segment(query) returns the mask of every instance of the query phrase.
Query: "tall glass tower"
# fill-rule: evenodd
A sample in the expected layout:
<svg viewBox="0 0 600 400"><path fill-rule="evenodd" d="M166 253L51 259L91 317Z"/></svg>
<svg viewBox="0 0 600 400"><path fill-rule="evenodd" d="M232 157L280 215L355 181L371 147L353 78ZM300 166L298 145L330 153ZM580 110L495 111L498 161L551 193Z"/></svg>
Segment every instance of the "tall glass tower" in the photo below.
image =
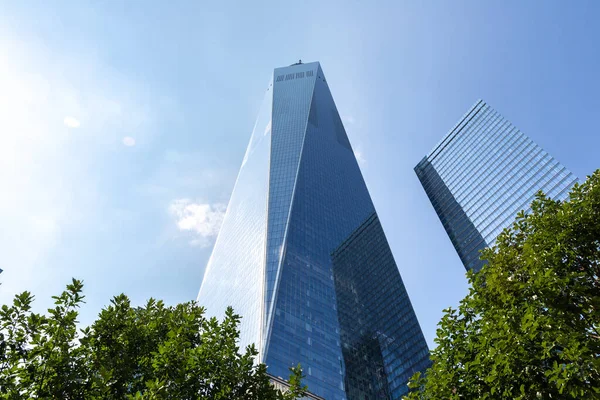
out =
<svg viewBox="0 0 600 400"><path fill-rule="evenodd" d="M316 63L299 63L275 70L243 161L222 226L206 270L198 299L210 315L220 315L230 304L242 317L241 346L255 343L270 374L286 378L289 373L288 368L298 363L302 365L310 391L329 400L346 399L398 399L408 391L407 382L414 372L424 370L429 362L427 346L374 207L320 65Z"/></svg>
<svg viewBox="0 0 600 400"><path fill-rule="evenodd" d="M493 245L499 233L511 224L520 210L529 211L529 205L540 190L553 199L562 200L567 199L570 188L577 182L577 178L556 160L483 101L479 100L415 168L418 177L466 269L480 270L484 263L479 259L480 250Z"/></svg>

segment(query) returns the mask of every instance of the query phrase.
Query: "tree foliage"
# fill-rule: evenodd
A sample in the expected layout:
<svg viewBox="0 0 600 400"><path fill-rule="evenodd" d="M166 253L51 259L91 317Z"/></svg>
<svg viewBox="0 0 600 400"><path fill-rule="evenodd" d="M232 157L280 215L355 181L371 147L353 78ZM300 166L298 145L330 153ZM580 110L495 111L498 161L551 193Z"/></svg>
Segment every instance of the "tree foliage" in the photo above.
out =
<svg viewBox="0 0 600 400"><path fill-rule="evenodd" d="M553 201L540 192L532 204L530 213L519 213L513 225L500 234L494 247L482 251L482 258L488 262L479 273L468 272L471 291L460 303L458 309L447 309L439 325L436 341L437 347L431 352L432 366L423 377L415 375L410 385L415 389L407 399L600 399L600 169L580 185L576 185L565 202Z"/></svg>
<svg viewBox="0 0 600 400"><path fill-rule="evenodd" d="M237 345L240 317L229 308L223 321L204 318L204 309L192 301L168 307L161 301L149 300L144 307L132 307L126 295L115 296L91 326L78 330L77 323L78 309L84 301L82 282L74 279L60 296L55 296L55 307L48 310L48 315L35 314L31 309L33 297L28 291L16 296L11 306L3 305L0 311L0 399L150 399L154 400L188 399L291 400L304 395L305 389L300 382L302 374L299 366L292 369L290 390L282 394L271 385L264 364L254 363L257 352L252 344L242 353Z"/></svg>

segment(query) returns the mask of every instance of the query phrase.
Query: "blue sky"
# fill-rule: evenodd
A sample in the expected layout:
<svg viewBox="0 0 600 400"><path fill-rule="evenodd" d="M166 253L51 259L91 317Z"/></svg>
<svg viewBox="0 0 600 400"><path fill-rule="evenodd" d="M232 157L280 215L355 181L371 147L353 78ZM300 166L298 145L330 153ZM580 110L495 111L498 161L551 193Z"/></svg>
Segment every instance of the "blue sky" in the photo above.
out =
<svg viewBox="0 0 600 400"><path fill-rule="evenodd" d="M431 346L442 308L456 304L468 291L463 268L412 169L475 101L481 97L581 178L600 166L598 125L600 53L600 3L458 1L407 2L317 1L287 2L79 2L3 2L0 14L0 263L0 303L6 303L15 293L30 289L37 297L37 309L46 309L72 276L85 280L87 300L80 319L88 324L112 296L125 291L137 305L152 296L172 303L195 299L206 263L273 68L300 60L321 62L380 217L428 342Z"/></svg>

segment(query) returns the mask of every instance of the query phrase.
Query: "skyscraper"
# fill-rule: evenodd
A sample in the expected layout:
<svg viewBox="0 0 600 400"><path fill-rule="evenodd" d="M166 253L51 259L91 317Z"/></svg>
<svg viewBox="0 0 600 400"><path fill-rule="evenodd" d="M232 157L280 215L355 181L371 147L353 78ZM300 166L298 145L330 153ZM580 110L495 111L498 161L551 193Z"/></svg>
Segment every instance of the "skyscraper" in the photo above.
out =
<svg viewBox="0 0 600 400"><path fill-rule="evenodd" d="M479 258L480 250L493 245L499 233L511 224L520 210L528 211L535 194L540 190L553 199L564 200L577 179L572 173L483 101L479 99L426 157L421 160L414 169L423 187L466 269L479 270L484 264Z"/></svg>
<svg viewBox="0 0 600 400"><path fill-rule="evenodd" d="M413 373L424 369L429 363L427 346L374 207L320 65L316 62L275 69L243 161L220 232L208 264L198 298L209 314L220 315L229 304L242 316L241 346L256 342L261 361L267 363L269 374L286 378L289 373L288 368L298 363L302 365L310 391L329 400L346 399L398 399L407 392L407 381Z"/></svg>

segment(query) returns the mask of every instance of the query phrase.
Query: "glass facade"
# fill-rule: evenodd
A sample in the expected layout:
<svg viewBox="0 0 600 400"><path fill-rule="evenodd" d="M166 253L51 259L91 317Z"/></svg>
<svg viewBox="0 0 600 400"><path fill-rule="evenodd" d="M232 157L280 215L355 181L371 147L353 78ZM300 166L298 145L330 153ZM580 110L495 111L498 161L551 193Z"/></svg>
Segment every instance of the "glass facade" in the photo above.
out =
<svg viewBox="0 0 600 400"><path fill-rule="evenodd" d="M572 173L483 101L479 100L461 119L426 157L414 168L420 181L466 269L480 270L484 263L479 258L481 249L493 245L499 233L511 224L519 211L527 211L536 194L540 190L553 199L562 200L566 199L571 188L578 180Z"/></svg>
<svg viewBox="0 0 600 400"><path fill-rule="evenodd" d="M228 304L242 315L242 344L258 343L261 361L266 362L270 375L287 378L289 367L301 363L310 392L329 400L398 399L408 391L407 381L414 372L424 370L429 364L428 349L334 102L319 62L275 69L272 84L267 91L266 110L261 111L217 241L207 268L198 299L214 315L220 315Z"/></svg>

